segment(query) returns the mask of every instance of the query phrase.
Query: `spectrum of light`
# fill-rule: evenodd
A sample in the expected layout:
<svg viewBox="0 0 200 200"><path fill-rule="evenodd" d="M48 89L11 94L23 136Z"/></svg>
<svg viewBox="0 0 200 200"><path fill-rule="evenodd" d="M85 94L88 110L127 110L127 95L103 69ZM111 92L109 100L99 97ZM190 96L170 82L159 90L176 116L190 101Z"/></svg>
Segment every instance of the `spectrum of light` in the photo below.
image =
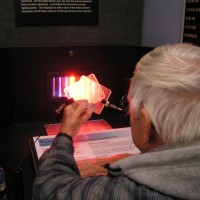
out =
<svg viewBox="0 0 200 200"><path fill-rule="evenodd" d="M91 80L91 79L85 76L78 77L72 76L67 76L63 77L59 76L61 77L53 77L52 80L52 97L55 98L63 97L72 98L75 100L84 99L89 99L87 100L91 103L96 103L102 100L105 96L104 91L103 91L101 86L98 82L98 81Z"/></svg>
<svg viewBox="0 0 200 200"><path fill-rule="evenodd" d="M70 85L74 83L78 80L78 77L71 76L68 76L64 77L53 77L52 80L52 97L54 98L61 97L65 97L65 94L64 89Z"/></svg>

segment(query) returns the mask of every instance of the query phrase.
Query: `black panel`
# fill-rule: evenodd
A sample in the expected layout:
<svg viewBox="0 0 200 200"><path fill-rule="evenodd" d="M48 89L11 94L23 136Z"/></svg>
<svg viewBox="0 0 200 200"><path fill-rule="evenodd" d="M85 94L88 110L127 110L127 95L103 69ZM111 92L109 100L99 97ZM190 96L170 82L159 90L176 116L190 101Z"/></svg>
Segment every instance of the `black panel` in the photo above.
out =
<svg viewBox="0 0 200 200"><path fill-rule="evenodd" d="M77 47L57 47L53 48L49 47L23 48L16 48L6 49L5 62L10 61L9 67L5 64L5 70L8 75L9 73L9 80L4 76L3 82L7 81L9 84L5 86L4 90L7 97L6 98L4 104L5 113L7 108L12 109L12 112L8 114L13 117L13 122L44 121L48 121L53 117L55 104L47 100L47 74L50 72L68 72L72 71L77 73L84 72L86 76L91 73L94 73L101 84L111 89L112 93L109 100L114 104L119 105L119 101L122 95L127 92L129 84L129 80L131 76L135 65L141 56L150 50L150 48L126 46L102 46L96 47L92 46L88 47ZM118 111L106 108L104 108L100 116L118 114ZM95 115L92 117L100 117ZM12 117L8 120L11 121Z"/></svg>
<svg viewBox="0 0 200 200"><path fill-rule="evenodd" d="M13 99L12 82L12 78L11 74L12 71L10 63L9 50L10 49L0 49L1 72L0 83L0 91L1 95L0 99L0 103L1 109L0 107L1 113L0 128L5 126L13 122Z"/></svg>
<svg viewBox="0 0 200 200"><path fill-rule="evenodd" d="M200 1L186 1L185 10L184 26L183 41L185 43L187 43L200 46Z"/></svg>

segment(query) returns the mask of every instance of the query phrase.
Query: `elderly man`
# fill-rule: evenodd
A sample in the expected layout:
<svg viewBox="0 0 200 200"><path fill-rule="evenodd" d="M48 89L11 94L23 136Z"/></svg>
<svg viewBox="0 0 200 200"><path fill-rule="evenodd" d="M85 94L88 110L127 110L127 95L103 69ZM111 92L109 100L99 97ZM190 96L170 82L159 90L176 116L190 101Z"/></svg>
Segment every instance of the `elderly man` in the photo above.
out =
<svg viewBox="0 0 200 200"><path fill-rule="evenodd" d="M77 134L81 124L90 118L94 108L85 100L75 102L65 108L61 128L50 149L46 151L40 159L38 171L34 184L33 193L33 199L38 200L50 199L97 200L111 200L156 199L188 199L195 200L200 199L200 124L200 48L195 46L184 44L177 44L175 45L168 45L156 48L151 52L145 55L138 63L132 79L130 85L128 96L130 121L133 141L142 153L121 159L110 165L106 165L108 171L108 175L82 178L73 156L74 150L72 138Z"/></svg>

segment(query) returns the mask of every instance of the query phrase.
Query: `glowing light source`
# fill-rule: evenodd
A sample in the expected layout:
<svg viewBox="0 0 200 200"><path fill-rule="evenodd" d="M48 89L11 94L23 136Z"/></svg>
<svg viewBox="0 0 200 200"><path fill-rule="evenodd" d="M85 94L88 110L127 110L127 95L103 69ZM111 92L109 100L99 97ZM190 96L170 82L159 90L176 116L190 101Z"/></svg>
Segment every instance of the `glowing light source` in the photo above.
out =
<svg viewBox="0 0 200 200"><path fill-rule="evenodd" d="M69 82L68 86L74 83L75 83L75 77L74 76L70 76L69 78Z"/></svg>
<svg viewBox="0 0 200 200"><path fill-rule="evenodd" d="M55 97L56 96L55 91L55 76L52 80L52 96Z"/></svg>
<svg viewBox="0 0 200 200"><path fill-rule="evenodd" d="M58 87L59 91L58 96L61 97L62 97L62 78L60 76L58 79L58 85L59 83Z"/></svg>
<svg viewBox="0 0 200 200"><path fill-rule="evenodd" d="M60 76L58 77L53 77L52 80L52 97L54 98L65 97L64 89L70 85L75 83L78 78L79 77L71 76L63 76L65 77Z"/></svg>
<svg viewBox="0 0 200 200"><path fill-rule="evenodd" d="M52 90L51 92L52 98L58 99L62 97L72 98L75 100L83 99L87 99L90 103L94 103L95 105L95 113L100 114L104 106L105 105L100 102L104 99L107 100L111 94L111 90L100 84L99 83L95 75L94 74L90 74L87 76L75 76L71 75L65 76L56 76L51 78Z"/></svg>
<svg viewBox="0 0 200 200"><path fill-rule="evenodd" d="M100 101L105 98L105 95L103 90L102 89L101 85L97 82L96 82L85 76L81 76L80 80L74 83L64 89L65 95L68 98L72 98L75 100L83 99L87 99L89 102L90 103L96 103Z"/></svg>

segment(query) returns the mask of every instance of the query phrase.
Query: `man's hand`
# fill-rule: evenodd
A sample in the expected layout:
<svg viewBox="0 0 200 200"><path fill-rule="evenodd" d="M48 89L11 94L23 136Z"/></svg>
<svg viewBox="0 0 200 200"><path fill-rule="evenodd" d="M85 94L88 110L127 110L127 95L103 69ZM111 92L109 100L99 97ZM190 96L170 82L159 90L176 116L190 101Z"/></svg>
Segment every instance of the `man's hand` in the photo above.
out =
<svg viewBox="0 0 200 200"><path fill-rule="evenodd" d="M87 100L78 100L67 106L64 109L63 119L61 125L60 132L66 133L67 134L72 137L76 135L78 132L82 124L88 120L91 117L94 110L94 105L89 104Z"/></svg>
<svg viewBox="0 0 200 200"><path fill-rule="evenodd" d="M82 178L87 177L101 175L107 175L107 171L104 167L105 164L107 163L111 164L121 159L131 156L133 154L124 153L126 154L120 154L104 158L100 158L88 159L77 161L77 164L80 171L81 175Z"/></svg>

